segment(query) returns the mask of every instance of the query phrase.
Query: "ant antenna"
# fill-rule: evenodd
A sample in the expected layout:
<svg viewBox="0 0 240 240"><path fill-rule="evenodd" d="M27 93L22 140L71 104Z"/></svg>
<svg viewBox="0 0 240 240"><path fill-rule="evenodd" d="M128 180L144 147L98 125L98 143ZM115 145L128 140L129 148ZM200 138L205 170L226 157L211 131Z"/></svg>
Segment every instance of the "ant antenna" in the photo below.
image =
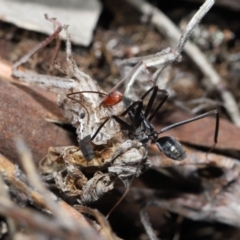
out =
<svg viewBox="0 0 240 240"><path fill-rule="evenodd" d="M100 103L99 107L101 107L103 105L105 107L110 107L115 105L122 101L122 93L121 93L118 91L114 91L108 94L104 93L105 92L93 91L77 91L79 92L75 92L67 94L67 97L72 100L78 103L84 108L87 113L88 117L87 123L89 123L89 119L90 119L89 113L86 107L81 101L76 99L72 97L69 97L72 95L86 93L92 93L106 96L104 100Z"/></svg>
<svg viewBox="0 0 240 240"><path fill-rule="evenodd" d="M78 100L73 97L70 96L73 95L74 95L78 93L82 93L80 92L73 92L75 93L70 93L66 95L68 98L80 104L85 110L87 114L87 123L89 124L90 117L89 112L86 107L82 102L83 101Z"/></svg>

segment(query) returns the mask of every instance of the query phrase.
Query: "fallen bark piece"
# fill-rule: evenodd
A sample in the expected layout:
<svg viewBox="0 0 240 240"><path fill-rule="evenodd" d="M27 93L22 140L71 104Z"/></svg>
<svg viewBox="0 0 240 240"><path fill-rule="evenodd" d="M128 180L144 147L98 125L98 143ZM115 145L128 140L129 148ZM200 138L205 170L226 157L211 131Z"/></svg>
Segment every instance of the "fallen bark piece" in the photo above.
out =
<svg viewBox="0 0 240 240"><path fill-rule="evenodd" d="M49 94L50 99L39 94L39 92L25 86L20 86L20 88L0 79L0 133L1 131L0 140L0 153L4 155L15 163L18 162L18 157L15 146L14 140L17 135L24 139L33 152L34 161L37 162L46 155L49 146L59 146L70 145L75 143L71 134L60 127L46 121L45 118L50 118L54 116L60 116L61 113L56 104L55 105L56 100L49 100L54 96ZM53 113L51 116L49 112Z"/></svg>
<svg viewBox="0 0 240 240"><path fill-rule="evenodd" d="M214 135L216 119L213 117L207 117L176 128L174 128L160 135L163 136L172 136L181 142L199 146L210 148L214 145ZM229 150L240 150L240 143L239 139L240 133L240 128L236 126L230 122L224 119L220 119L219 131L218 138L218 142L214 149ZM162 120L161 124L155 122L154 124L158 130L168 125L181 121L182 121L194 116L189 114L182 111L175 111L167 117Z"/></svg>
<svg viewBox="0 0 240 240"><path fill-rule="evenodd" d="M68 1L60 0L56 1L52 0L28 1L13 0L13 1L4 0L0 0L0 19L4 21L12 23L20 27L48 34L52 33L53 29L51 24L41 20L43 20L46 13L51 17L54 17L67 24L71 26L69 30L71 34L72 41L75 43L80 44L87 46L91 43L92 37L93 32L99 16L101 12L101 3L97 0L84 1L74 0Z"/></svg>

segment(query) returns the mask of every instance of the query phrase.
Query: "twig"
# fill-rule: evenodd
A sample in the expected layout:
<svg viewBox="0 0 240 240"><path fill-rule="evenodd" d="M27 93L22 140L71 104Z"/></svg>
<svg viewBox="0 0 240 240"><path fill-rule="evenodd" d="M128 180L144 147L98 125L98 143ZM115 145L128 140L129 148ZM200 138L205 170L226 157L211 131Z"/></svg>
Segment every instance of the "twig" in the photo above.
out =
<svg viewBox="0 0 240 240"><path fill-rule="evenodd" d="M75 221L75 220L68 211L64 211L56 200L57 200L56 196L47 190L43 183L42 183L37 171L32 160L32 156L30 151L24 142L20 138L16 138L16 145L21 158L22 164L29 179L33 187L34 187L40 192L44 199L47 206L53 214L55 218L55 221L60 227L69 231L69 238L76 239L80 236L84 239L87 235L90 239L90 236L96 235L92 229L83 229L80 230L79 222Z"/></svg>
<svg viewBox="0 0 240 240"><path fill-rule="evenodd" d="M65 239L69 236L69 232L59 226L59 224L57 223L52 219L36 211L30 209L19 207L8 199L2 196L0 196L0 214L11 218L15 220L18 224L19 225L24 227L28 226L33 230L40 232L40 231L51 236L58 237L61 239Z"/></svg>
<svg viewBox="0 0 240 240"><path fill-rule="evenodd" d="M102 228L102 230L104 234L107 238L107 239L112 240L118 239L113 232L111 227L109 223L105 217L96 209L94 209L84 206L79 205L75 205L74 208L80 212L82 213L86 213L91 215L95 217Z"/></svg>
<svg viewBox="0 0 240 240"><path fill-rule="evenodd" d="M76 229L78 227L74 223L73 219L70 218L66 212L63 212L56 202L56 196L55 196L45 188L44 184L41 181L32 159L32 155L29 149L23 141L22 139L18 138L16 140L16 146L20 156L23 167L33 187L37 189L41 194L45 200L45 202L50 210L56 218L58 221L60 226L62 224L63 226L72 230ZM55 202L54 200L53 198L55 198Z"/></svg>
<svg viewBox="0 0 240 240"><path fill-rule="evenodd" d="M195 63L209 80L212 85L218 90L225 105L227 111L230 117L234 123L238 126L240 126L240 114L237 103L233 96L231 92L227 90L223 83L222 84L221 78L218 73L214 70L212 65L210 64L205 56L194 43L189 42L186 44L185 51L189 56ZM141 12L146 15L152 15L151 21L162 33L174 42L176 45L181 36L181 33L177 26L165 15L158 9L143 0L126 0ZM210 3L214 3L214 0L209 0L203 4Z"/></svg>
<svg viewBox="0 0 240 240"><path fill-rule="evenodd" d="M9 234L11 238L14 238L14 234L16 233L16 225L13 219L8 217L9 216L6 216L6 220L9 230ZM5 185L3 179L2 174L0 174L0 195L4 197L10 201L10 198L8 193L5 188Z"/></svg>
<svg viewBox="0 0 240 240"><path fill-rule="evenodd" d="M147 207L149 206L145 206L141 209L140 214L140 218L142 223L149 238L149 239L154 240L159 240L159 238L157 238L151 225L147 212Z"/></svg>
<svg viewBox="0 0 240 240"><path fill-rule="evenodd" d="M43 211L52 211L49 208L49 200L44 198L40 193L36 191L32 188L30 183L23 172L17 166L12 163L6 158L0 154L0 174L4 175L4 180L9 187L9 191L15 196L22 201L26 201L26 198L30 200L31 204L35 206ZM77 233L78 239L102 239L92 227L88 224L83 215L66 203L64 201L58 200L58 209L67 213L77 225L77 228L74 230L63 228L63 223L59 224L59 220L55 218L50 220L54 222L54 226L51 232L47 228L44 232L51 235L56 236L62 236L62 231L58 231L58 229L63 229L66 235L65 239L70 239L70 234L72 238L74 236L72 235ZM37 229L39 230L44 229L45 224L38 229L37 222L31 221L32 218L35 218L35 210L30 215L26 209L26 214L21 212L19 217L18 212L12 217L15 221L15 223L21 226L23 220L20 215L27 218L25 223L30 222L33 229ZM0 213L2 213L1 199L2 199L0 196ZM6 217L11 217L11 213L6 212ZM46 224L49 224L49 217L47 217ZM55 229L60 233L54 234ZM28 216L32 216L30 220L28 220ZM3 199L5 201L9 199ZM5 211L3 213L5 216Z"/></svg>
<svg viewBox="0 0 240 240"><path fill-rule="evenodd" d="M64 26L62 26L59 24L56 23L58 22L53 19L49 19L46 14L45 17L45 18L57 24L57 28L52 35L45 39L44 41L40 43L36 46L23 57L13 65L13 70L15 70L21 65L27 62L31 55L32 56L34 52L35 53L42 49L50 43L54 38L58 37L58 35L61 31Z"/></svg>
<svg viewBox="0 0 240 240"><path fill-rule="evenodd" d="M181 52L182 52L185 45L189 39L193 31L212 6L214 4L214 0L207 0L195 14L192 18L190 22L188 24L185 30L182 34L180 34L178 43L176 48L167 48L155 54L138 58L128 59L121 62L124 63L135 62L138 64L129 72L131 73L117 84L119 84L129 78L130 78L125 91L125 94L127 94L132 86L134 81L135 81L137 74L148 67L153 67L153 66L157 68L161 67L162 69L162 65L165 66L176 61L181 61Z"/></svg>

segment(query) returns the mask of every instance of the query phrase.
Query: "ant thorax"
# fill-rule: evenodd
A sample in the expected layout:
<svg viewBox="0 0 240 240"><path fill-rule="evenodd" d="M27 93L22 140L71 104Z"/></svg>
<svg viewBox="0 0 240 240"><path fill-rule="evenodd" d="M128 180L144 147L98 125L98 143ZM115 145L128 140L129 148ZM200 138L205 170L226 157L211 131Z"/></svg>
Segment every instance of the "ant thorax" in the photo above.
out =
<svg viewBox="0 0 240 240"><path fill-rule="evenodd" d="M138 109L137 111L137 106L128 111L128 116L132 123L134 131L130 131L129 129L129 135L130 139L134 139L144 144L148 142L150 138L150 137L154 131L154 126L147 120L142 111L139 112L139 115L137 119L136 116ZM125 108L129 108L134 102L130 99L124 96L123 101Z"/></svg>
<svg viewBox="0 0 240 240"><path fill-rule="evenodd" d="M139 141L140 142L144 144L148 143L149 140L151 135L154 130L154 129L151 123L146 119L142 118L142 122L141 120L139 127L138 126L132 134L129 130L129 135L130 139L134 139ZM143 114L141 112L141 114L143 118Z"/></svg>

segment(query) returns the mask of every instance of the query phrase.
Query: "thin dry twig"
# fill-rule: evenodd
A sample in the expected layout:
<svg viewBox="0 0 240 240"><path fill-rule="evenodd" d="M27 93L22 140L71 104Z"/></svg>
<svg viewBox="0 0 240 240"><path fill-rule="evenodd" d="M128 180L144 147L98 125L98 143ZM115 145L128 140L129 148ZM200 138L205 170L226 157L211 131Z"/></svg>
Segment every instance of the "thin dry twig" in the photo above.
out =
<svg viewBox="0 0 240 240"><path fill-rule="evenodd" d="M21 160L24 169L33 187L35 187L39 192L45 200L46 203L48 207L58 221L60 225L63 224L63 226L72 230L76 229L77 227L74 221L70 218L66 212L63 212L56 202L56 197L52 193L48 191L40 179L40 178L37 171L32 159L32 155L29 149L23 141L22 139L18 138L16 140L16 146L18 150ZM55 198L55 201L52 199Z"/></svg>
<svg viewBox="0 0 240 240"><path fill-rule="evenodd" d="M42 49L50 43L53 39L58 37L58 35L65 26L61 26L56 20L57 19L52 19L48 18L47 14L45 14L45 18L50 21L54 23L57 27L53 34L49 36L49 37L44 40L46 41L41 42L30 51L22 58L13 65L13 69L16 69L21 65L27 62L30 57L31 56L35 53Z"/></svg>
<svg viewBox="0 0 240 240"><path fill-rule="evenodd" d="M148 67L155 67L162 70L165 67L171 63L175 62L176 61L181 61L181 54L185 45L187 42L193 31L212 6L214 2L213 0L207 0L201 7L192 18L190 22L188 24L184 32L180 35L178 43L176 48L167 48L158 53L142 57L138 57L125 60L121 61L121 64L132 63L133 65L133 63L137 64L124 79L119 82L118 85L126 79L130 78L129 79L125 92L125 94L127 94L132 86L138 73Z"/></svg>
<svg viewBox="0 0 240 240"><path fill-rule="evenodd" d="M0 199L0 211L1 215L7 216L13 219L18 222L19 225L23 227L29 226L32 230L36 230L38 232L43 232L43 233L51 235L51 236L60 237L60 239L66 239L69 234L69 232L64 229L59 227L58 223L57 223L50 218L43 215L36 211L30 209L19 207L8 199L4 198L6 197L1 196Z"/></svg>
<svg viewBox="0 0 240 240"><path fill-rule="evenodd" d="M82 213L86 213L91 215L95 217L102 228L102 230L105 236L110 240L110 239L114 240L118 239L112 231L111 227L109 223L105 217L96 209L94 209L84 206L79 205L75 205L74 208L80 212Z"/></svg>
<svg viewBox="0 0 240 240"><path fill-rule="evenodd" d="M23 209L19 207L14 204L1 193L0 202L0 213L5 216L13 219L16 225L24 227L29 227L33 230L39 232L43 232L48 235L58 237L61 239L103 239L101 235L100 235L87 223L85 219L80 213L63 201L59 200L54 204L58 207L58 211L64 212L63 216L65 219L67 214L68 218L71 218L70 223L75 222L75 225L67 226L61 223L57 216L53 215L52 217L41 214L38 212L27 209ZM9 191L18 197L16 198L23 202L27 199L35 206L45 212L53 210L49 207L49 199L44 198L41 194L33 189L30 183L22 171L15 165L10 162L10 161L0 154L0 172L3 176L5 181L9 187Z"/></svg>
<svg viewBox="0 0 240 240"><path fill-rule="evenodd" d="M240 126L240 114L237 103L233 96L231 92L227 90L223 83L222 84L221 78L209 62L205 56L196 45L188 41L185 48L186 53L190 56L195 63L209 80L212 85L217 89L220 94L223 101L226 109L233 122L238 126ZM166 36L175 44L178 42L181 36L181 32L177 26L165 15L161 11L145 1L146 0L126 0L142 13L146 15L151 15L151 22ZM208 0L204 4L209 6L214 3L214 0Z"/></svg>
<svg viewBox="0 0 240 240"><path fill-rule="evenodd" d="M7 226L8 224L9 234L12 239L13 238L16 231L16 225L13 219L12 219L7 216L6 218ZM2 175L1 173L0 176L0 195L10 200L9 194L8 193L6 189L4 188L6 187L3 180Z"/></svg>

